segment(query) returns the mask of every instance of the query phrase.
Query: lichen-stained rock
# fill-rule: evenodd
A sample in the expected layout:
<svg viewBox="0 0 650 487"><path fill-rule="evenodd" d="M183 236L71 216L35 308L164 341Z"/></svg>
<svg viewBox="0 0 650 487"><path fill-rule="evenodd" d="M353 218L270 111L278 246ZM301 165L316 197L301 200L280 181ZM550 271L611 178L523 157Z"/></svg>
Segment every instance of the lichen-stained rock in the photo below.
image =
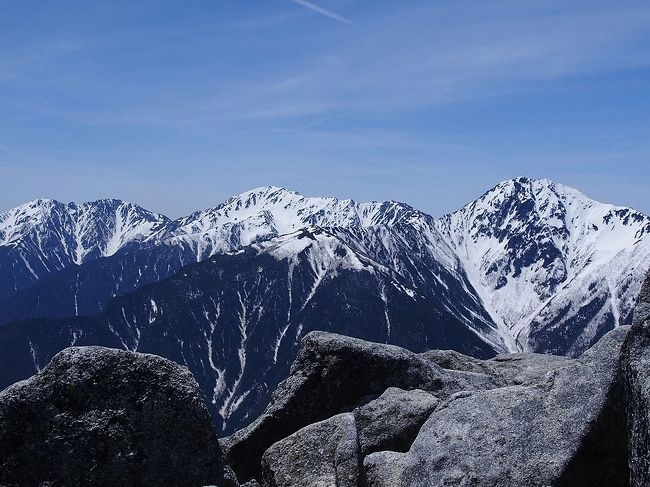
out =
<svg viewBox="0 0 650 487"><path fill-rule="evenodd" d="M264 454L262 460L262 476L267 487L358 487L360 461L357 434L354 415L350 413L343 413L304 428L271 446Z"/></svg>
<svg viewBox="0 0 650 487"><path fill-rule="evenodd" d="M11 386L0 393L0 485L27 487L45 485L72 487L83 486L199 486L213 484L222 485L222 456L211 421L195 380L186 368L160 357L98 347L79 347L67 349L57 354L43 371L29 379Z"/></svg>
<svg viewBox="0 0 650 487"><path fill-rule="evenodd" d="M370 453L383 450L400 451L407 451L422 425L440 401L430 393L419 389L407 391L397 388L388 388L380 397L354 410L362 456L366 456Z"/></svg>
<svg viewBox="0 0 650 487"><path fill-rule="evenodd" d="M634 487L644 487L650 485L650 275L649 273L640 294L638 303L634 311L633 325L628 335L624 348L624 376L627 399L627 404L629 435L629 450L630 484Z"/></svg>
<svg viewBox="0 0 650 487"><path fill-rule="evenodd" d="M260 459L265 450L274 443L311 424L352 409L369 398L377 398L389 387L398 387L405 390L420 389L433 392L442 397L467 389L487 389L496 385L495 377L474 372L445 370L426 358L400 347L375 343L335 334L322 332L311 332L303 339L298 356L292 366L290 376L278 386L266 411L249 426L222 441L228 464L232 466L240 481L244 482L259 475Z"/></svg>
<svg viewBox="0 0 650 487"><path fill-rule="evenodd" d="M521 385L509 385L485 391L467 391L452 396L429 417L407 453L377 452L366 457L363 465L368 487L469 486L475 487L568 486L606 485L610 487L623 486L628 484L625 423L623 397L619 382L620 352L628 327L622 327L611 332L579 359L550 359L534 355L523 356L514 366L519 372ZM511 362L500 366L497 360L495 366L514 370Z"/></svg>

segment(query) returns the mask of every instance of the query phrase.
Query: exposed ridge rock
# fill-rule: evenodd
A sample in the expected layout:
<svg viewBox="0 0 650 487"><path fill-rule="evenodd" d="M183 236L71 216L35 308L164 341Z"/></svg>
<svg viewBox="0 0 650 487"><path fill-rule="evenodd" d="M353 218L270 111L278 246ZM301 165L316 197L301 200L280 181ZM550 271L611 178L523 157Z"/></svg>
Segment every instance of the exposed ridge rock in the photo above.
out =
<svg viewBox="0 0 650 487"><path fill-rule="evenodd" d="M469 356L453 350L437 350L433 349L422 353L419 355L445 369L481 373L492 373L492 369L486 364L484 360Z"/></svg>
<svg viewBox="0 0 650 487"><path fill-rule="evenodd" d="M610 333L578 360L554 360L528 353L514 362L521 364L532 363L535 374L529 374L523 385L509 385L485 391L472 391L454 396L430 416L407 453L381 452L369 455L364 461L367 486L380 487L445 485L476 486L527 486L592 485L627 486L624 417L620 412L622 402L618 382L620 350L628 328L622 327ZM579 458L586 448L592 455ZM614 436L606 438L601 434L606 431ZM498 357L495 366L500 367Z"/></svg>
<svg viewBox="0 0 650 487"><path fill-rule="evenodd" d="M25 381L17 383L0 393L0 485L27 487L45 485L73 487L114 485L133 486L198 486L222 482L223 467L222 456L211 421L195 380L186 368L160 357L98 347L78 347L67 349L57 354L42 372Z"/></svg>
<svg viewBox="0 0 650 487"><path fill-rule="evenodd" d="M634 487L644 487L650 484L650 314L650 272L641 290L638 303L634 311L633 325L626 341L624 349L625 365L624 375L627 400L627 407L629 434L629 450L630 484Z"/></svg>
<svg viewBox="0 0 650 487"><path fill-rule="evenodd" d="M312 424L276 443L265 452L262 459L263 478L267 487L328 487L332 486L343 487L357 487L359 480L360 471L359 458L359 444L354 414L343 413L320 422Z"/></svg>
<svg viewBox="0 0 650 487"><path fill-rule="evenodd" d="M627 440L620 370L622 346L629 327L621 327L609 333L579 359L537 354L503 354L489 360L480 360L454 352L434 351L418 354L403 349L322 332L310 333L304 340L290 376L279 386L267 411L250 426L223 440L226 456L242 482L255 478L266 487L286 485L357 485L365 487L451 485L516 487L521 485L534 486L627 485ZM363 465L356 484L348 484L355 475L339 479L333 458L339 441L334 433L345 422L347 435L356 434L358 446L344 450Z"/></svg>
<svg viewBox="0 0 650 487"><path fill-rule="evenodd" d="M438 399L431 393L418 389L407 391L397 388L390 387L378 398L354 410L354 414L359 435L360 454L365 456L373 452L384 450L401 451L408 451L420 428L439 403Z"/></svg>
<svg viewBox="0 0 650 487"><path fill-rule="evenodd" d="M396 346L379 344L325 332L312 332L305 336L296 360L292 366L290 376L278 386L266 411L249 426L222 441L228 461L242 482L259 476L260 460L264 451L276 442L312 423L321 421L341 412L350 411L361 403L367 402L379 396L389 387L398 387L405 390L418 389L434 392L442 398L462 390L491 388L496 385L494 378L485 374L445 370L423 357Z"/></svg>

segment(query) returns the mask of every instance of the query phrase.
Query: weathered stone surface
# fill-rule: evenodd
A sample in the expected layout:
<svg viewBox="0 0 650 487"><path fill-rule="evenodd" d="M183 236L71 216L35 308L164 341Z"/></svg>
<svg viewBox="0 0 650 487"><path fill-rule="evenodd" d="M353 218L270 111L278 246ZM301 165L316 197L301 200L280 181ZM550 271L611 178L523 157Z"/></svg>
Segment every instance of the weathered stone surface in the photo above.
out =
<svg viewBox="0 0 650 487"><path fill-rule="evenodd" d="M379 396L389 387L398 387L405 390L418 389L434 392L441 397L446 397L456 392L469 389L486 389L496 386L494 376L473 372L445 370L426 358L396 346L379 344L325 332L312 332L305 336L296 360L292 366L290 376L278 386L266 411L249 426L222 441L228 462L233 468L241 482L259 476L260 460L263 452L273 444L308 425L325 419L342 412L350 411L355 407Z"/></svg>
<svg viewBox="0 0 650 487"><path fill-rule="evenodd" d="M629 448L630 484L634 487L644 487L650 485L650 273L645 282L639 297L639 301L634 311L633 325L627 338L624 348L624 376L627 399L627 406L629 433Z"/></svg>
<svg viewBox="0 0 650 487"><path fill-rule="evenodd" d="M344 413L317 423L311 424L270 447L264 454L262 460L262 476L267 487L332 487L354 487L358 485L360 467L357 432L353 413Z"/></svg>
<svg viewBox="0 0 650 487"><path fill-rule="evenodd" d="M502 354L498 355L492 359L485 361L485 366L490 368L494 374L500 377L504 385L532 385L539 382L540 378L550 371L556 370L575 362L573 359L567 357L547 354L525 353L518 353L516 354Z"/></svg>
<svg viewBox="0 0 650 487"><path fill-rule="evenodd" d="M430 416L407 453L385 452L374 453L365 458L364 465L367 485L371 487L390 486L492 486L508 487L531 486L627 485L626 439L622 395L619 382L620 350L628 328L622 327L611 332L579 359L558 359L535 355L496 358L491 366L506 372L521 385L510 385L489 390L462 392L451 397Z"/></svg>
<svg viewBox="0 0 650 487"><path fill-rule="evenodd" d="M397 388L388 388L380 397L354 410L362 457L370 453L383 450L400 451L407 451L415 438L420 428L440 401L430 393L419 389L407 391Z"/></svg>
<svg viewBox="0 0 650 487"><path fill-rule="evenodd" d="M495 386L518 385L524 385L538 380L540 376L553 368L559 367L562 363L572 359L567 357L547 354L528 353L500 354L489 360L483 360L468 356L452 350L432 350L419 355L445 369L456 371L461 371L491 376Z"/></svg>
<svg viewBox="0 0 650 487"><path fill-rule="evenodd" d="M224 470L222 479L219 487L239 487L239 483L236 475L230 466L224 464Z"/></svg>
<svg viewBox="0 0 650 487"><path fill-rule="evenodd" d="M80 486L198 486L212 484L222 485L222 457L209 415L196 383L187 369L160 357L98 347L68 348L55 356L47 367L34 377L9 387L0 394L0 485L27 487L45 485L73 487Z"/></svg>
<svg viewBox="0 0 650 487"><path fill-rule="evenodd" d="M478 359L453 350L430 350L420 354L420 356L432 362L445 369L481 373L492 373L491 368L487 365L485 360Z"/></svg>

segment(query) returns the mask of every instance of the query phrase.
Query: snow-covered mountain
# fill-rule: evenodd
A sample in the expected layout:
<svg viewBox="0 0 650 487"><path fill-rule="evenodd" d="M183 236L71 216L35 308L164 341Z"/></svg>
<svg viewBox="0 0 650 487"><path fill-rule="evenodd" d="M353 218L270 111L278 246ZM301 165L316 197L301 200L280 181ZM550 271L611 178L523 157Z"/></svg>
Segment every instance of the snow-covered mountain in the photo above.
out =
<svg viewBox="0 0 650 487"><path fill-rule="evenodd" d="M68 260L68 267L26 289L20 290L0 301L0 323L39 317L57 318L72 315L98 314L113 296L131 291L172 274L188 263L235 250L310 226L333 229L356 251L367 255L398 273L424 295L434 297L471 329L477 330L497 350L509 349L466 277L458 258L436 229L434 219L404 204L395 202L363 203L332 198L309 198L285 189L270 186L256 189L232 198L217 207L173 221L162 218L148 235L143 235L138 246L131 245L103 258L101 253L89 254L83 265L75 265L76 261ZM44 241L46 250L51 243ZM142 235L134 229L133 235ZM48 252L39 250L39 256ZM67 226L60 232L66 234Z"/></svg>
<svg viewBox="0 0 650 487"><path fill-rule="evenodd" d="M157 238L169 244L178 244L192 248L198 260L220 253L232 250L280 235L286 234L311 225L326 228L348 228L356 230L378 225L391 226L420 214L420 213L407 205L395 202L372 203L359 203L352 200L339 200L335 198L325 198L305 197L296 192L273 186L267 186L254 189L231 198L221 205L204 211L200 211L171 223Z"/></svg>
<svg viewBox="0 0 650 487"><path fill-rule="evenodd" d="M360 203L332 198L309 198L282 188L268 186L255 189L231 198L219 206L192 214L174 221L133 204L115 200L101 200L79 204L39 199L0 214L0 301L46 277L74 265L78 266L99 258L112 256L122 250L135 248L132 244L177 247L183 249L184 255L193 255L195 261L199 261L216 254L230 251L311 225L348 228L357 230L375 225L391 225L419 213L406 205L394 202L378 203Z"/></svg>
<svg viewBox="0 0 650 487"><path fill-rule="evenodd" d="M608 329L627 322L641 279L650 262L650 218L633 210L597 203L576 190L549 181L518 178L500 184L474 202L452 214L437 219L398 202L366 203L330 198L310 198L282 188L268 186L242 193L215 207L174 221L130 204L109 199L80 205L38 200L0 215L0 323L28 318L99 314L113 296L127 293L178 272L185 265L276 238L309 227L325 228L356 252L389 269L418 294L433 299L496 350L534 350L577 355Z"/></svg>
<svg viewBox="0 0 650 487"><path fill-rule="evenodd" d="M116 200L100 200L78 205L74 203L64 204L54 200L39 199L0 214L0 299L11 295L18 290L26 288L43 278L73 265L80 265L93 259L112 255L132 244L141 244L169 224L169 218L147 211L136 205Z"/></svg>
<svg viewBox="0 0 650 487"><path fill-rule="evenodd" d="M518 178L500 184L462 209L437 221L437 227L457 253L470 280L492 318L516 340L518 349L578 355L606 331L618 325L629 324L631 311L640 288L644 274L650 266L650 218L634 210L600 203L589 198L575 189L546 180Z"/></svg>
<svg viewBox="0 0 650 487"><path fill-rule="evenodd" d="M529 350L577 355L612 327L627 323L643 277L650 264L650 218L634 210L597 203L576 190L549 181L518 178L502 183L455 213L436 219L400 202L365 203L329 198L309 198L283 188L262 187L237 196L214 208L173 221L130 204L112 200L76 205L41 199L0 215L0 274L5 298L0 308L0 340L0 387L33 374L61 349L74 344L97 344L159 354L189 366L210 402L215 421L224 433L244 425L262 409L277 382L285 377L301 337L310 330L321 329L415 349L448 348L483 357L501 351Z"/></svg>

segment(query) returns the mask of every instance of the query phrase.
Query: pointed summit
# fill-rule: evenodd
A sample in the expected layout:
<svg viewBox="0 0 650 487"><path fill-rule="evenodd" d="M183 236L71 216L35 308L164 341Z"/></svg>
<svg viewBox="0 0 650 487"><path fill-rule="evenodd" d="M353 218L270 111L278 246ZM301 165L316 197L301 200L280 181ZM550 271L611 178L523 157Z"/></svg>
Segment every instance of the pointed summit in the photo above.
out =
<svg viewBox="0 0 650 487"><path fill-rule="evenodd" d="M576 189L545 179L531 179L520 177L500 183L476 200L458 211L439 220L438 227L450 242L468 271L474 285L495 320L501 320L523 349L579 354L606 330L629 321L629 313L640 284L634 267L650 257L649 243L639 246L641 239L650 233L650 218L633 210L601 203L586 196ZM555 330L550 337L546 325Z"/></svg>

